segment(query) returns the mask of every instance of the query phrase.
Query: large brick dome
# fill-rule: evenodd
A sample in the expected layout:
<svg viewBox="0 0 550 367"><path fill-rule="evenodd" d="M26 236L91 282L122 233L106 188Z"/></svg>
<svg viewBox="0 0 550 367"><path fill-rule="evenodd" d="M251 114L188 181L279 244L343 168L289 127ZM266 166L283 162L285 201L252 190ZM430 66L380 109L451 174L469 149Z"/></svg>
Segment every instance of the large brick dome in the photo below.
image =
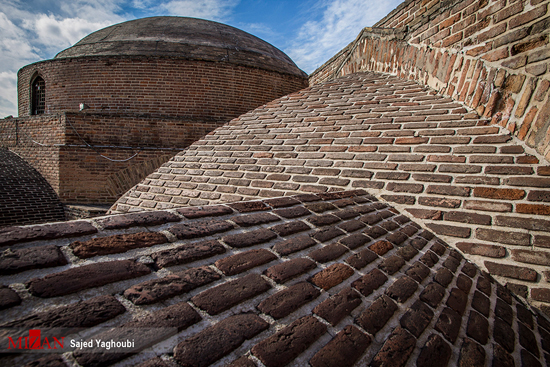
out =
<svg viewBox="0 0 550 367"><path fill-rule="evenodd" d="M124 22L102 29L87 36L71 47L57 54L55 58L62 58L92 56L134 56L138 55L147 56L165 56L182 57L194 60L205 60L238 64L298 75L305 76L304 72L299 69L287 55L268 43L248 33L233 27L212 21L183 17L151 17Z"/></svg>

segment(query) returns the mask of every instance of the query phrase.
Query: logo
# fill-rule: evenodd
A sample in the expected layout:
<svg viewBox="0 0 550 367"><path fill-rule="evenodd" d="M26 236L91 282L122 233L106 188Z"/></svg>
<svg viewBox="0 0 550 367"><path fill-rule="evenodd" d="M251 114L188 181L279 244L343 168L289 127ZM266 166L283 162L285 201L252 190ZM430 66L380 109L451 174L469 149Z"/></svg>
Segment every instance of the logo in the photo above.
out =
<svg viewBox="0 0 550 367"><path fill-rule="evenodd" d="M22 349L33 350L56 349L64 349L64 341L65 337L59 337L53 336L41 338L41 330L37 329L31 329L28 336L24 336L14 337L8 336L8 349Z"/></svg>

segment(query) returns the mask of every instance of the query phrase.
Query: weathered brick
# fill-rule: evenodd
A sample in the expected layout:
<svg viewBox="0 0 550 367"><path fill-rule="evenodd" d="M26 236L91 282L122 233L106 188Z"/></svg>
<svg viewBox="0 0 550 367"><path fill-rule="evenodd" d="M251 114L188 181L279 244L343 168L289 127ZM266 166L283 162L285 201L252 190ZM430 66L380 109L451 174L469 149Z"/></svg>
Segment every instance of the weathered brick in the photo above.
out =
<svg viewBox="0 0 550 367"><path fill-rule="evenodd" d="M492 274L510 278L528 281L536 281L538 273L532 269L524 267L519 267L514 265L502 264L486 261L484 263L490 273Z"/></svg>
<svg viewBox="0 0 550 367"><path fill-rule="evenodd" d="M436 308L441 301L445 293L445 288L439 284L431 282L433 283L428 284L425 288L420 295L421 300L434 308Z"/></svg>
<svg viewBox="0 0 550 367"><path fill-rule="evenodd" d="M419 197L418 199L418 203L422 205L449 208L457 208L461 205L461 200L457 199L453 199L433 197Z"/></svg>
<svg viewBox="0 0 550 367"><path fill-rule="evenodd" d="M316 213L322 213L329 210L333 210L338 209L334 205L328 202L313 202L315 203L304 204L307 209Z"/></svg>
<svg viewBox="0 0 550 367"><path fill-rule="evenodd" d="M0 255L0 275L4 275L13 274L27 270L41 268L45 268L59 266L67 264L67 261L65 257L56 245L46 245L37 247L18 249L13 250L9 248L3 251Z"/></svg>
<svg viewBox="0 0 550 367"><path fill-rule="evenodd" d="M379 255L382 256L384 255L394 247L391 243L385 240L381 240L369 246L369 249Z"/></svg>
<svg viewBox="0 0 550 367"><path fill-rule="evenodd" d="M475 210L487 211L494 212L512 212L512 204L508 203L503 203L486 201L474 200L465 200L463 205L464 209Z"/></svg>
<svg viewBox="0 0 550 367"><path fill-rule="evenodd" d="M145 212L111 216L97 221L104 229L119 229L137 226L151 226L163 224L170 222L177 222L181 220L181 218L174 214L167 212L155 211L153 212Z"/></svg>
<svg viewBox="0 0 550 367"><path fill-rule="evenodd" d="M0 233L0 246L8 246L17 243L27 242L37 240L43 240L59 238L73 237L97 233L97 229L89 223L84 221L75 221L73 222L69 222L28 227L4 227Z"/></svg>
<svg viewBox="0 0 550 367"><path fill-rule="evenodd" d="M418 286L416 282L410 278L406 276L402 276L391 285L387 289L385 293L387 295L391 298L400 303L404 303L410 296L416 292Z"/></svg>
<svg viewBox="0 0 550 367"><path fill-rule="evenodd" d="M460 356L458 362L458 367L481 366L485 365L485 350L478 344L471 339L465 338L460 351Z"/></svg>
<svg viewBox="0 0 550 367"><path fill-rule="evenodd" d="M277 243L272 249L283 256L299 251L317 244L317 242L308 236L300 236L292 238L286 241Z"/></svg>
<svg viewBox="0 0 550 367"><path fill-rule="evenodd" d="M399 183L391 182L386 185L386 189L390 191L398 192L419 193L423 192L424 189L424 185L420 184L404 183Z"/></svg>
<svg viewBox="0 0 550 367"><path fill-rule="evenodd" d="M318 262L322 263L330 261L335 259L341 256L349 250L346 247L338 243L334 243L313 251L308 254L309 257Z"/></svg>
<svg viewBox="0 0 550 367"><path fill-rule="evenodd" d="M511 353L514 351L515 343L515 334L511 327L506 322L498 317L494 319L493 328L493 337L495 341L499 344L506 350Z"/></svg>
<svg viewBox="0 0 550 367"><path fill-rule="evenodd" d="M228 222L219 220L210 220L206 221L196 221L183 223L174 225L168 230L175 235L178 239L191 239L199 237L209 236L215 234L224 232L234 228L234 225Z"/></svg>
<svg viewBox="0 0 550 367"><path fill-rule="evenodd" d="M479 243L473 243L461 242L456 244L457 248L466 253L473 255L479 255L489 257L497 258L501 258L506 256L506 251L505 247L501 246L494 245L490 245Z"/></svg>
<svg viewBox="0 0 550 367"><path fill-rule="evenodd" d="M242 356L231 363L232 364L227 365L227 367L256 367L256 364L246 356ZM150 366L153 367L157 367L155 366Z"/></svg>
<svg viewBox="0 0 550 367"><path fill-rule="evenodd" d="M239 248L249 247L255 245L263 243L268 242L277 237L277 236L274 232L267 229L262 228L257 230L225 236L222 239L226 244L232 247Z"/></svg>
<svg viewBox="0 0 550 367"><path fill-rule="evenodd" d="M85 242L77 241L71 243L70 247L75 255L81 258L88 258L96 256L125 252L137 248L149 247L168 242L167 238L163 234L155 232L139 232L141 233L129 234L123 234L105 237L94 238Z"/></svg>
<svg viewBox="0 0 550 367"><path fill-rule="evenodd" d="M275 334L255 345L251 350L252 354L258 358L262 363L268 367L274 367L286 365L293 360L321 336L326 333L327 327L319 321L314 316L305 316L295 321Z"/></svg>
<svg viewBox="0 0 550 367"><path fill-rule="evenodd" d="M6 286L1 286L0 289L0 310L6 309L21 304L21 299L17 293L13 290L9 288Z"/></svg>
<svg viewBox="0 0 550 367"><path fill-rule="evenodd" d="M272 279L278 283L283 283L316 267L316 263L310 259L304 258L298 258L290 260L284 262L273 266L269 268L265 271L265 275Z"/></svg>
<svg viewBox="0 0 550 367"><path fill-rule="evenodd" d="M305 282L300 282L265 299L257 306L260 311L269 315L276 319L285 317L299 308L303 305L311 301L320 295L320 291L309 283Z"/></svg>
<svg viewBox="0 0 550 367"><path fill-rule="evenodd" d="M446 307L442 310L438 320L435 325L435 329L441 332L447 340L454 344L457 338L459 331L461 323L461 316L455 311L450 308Z"/></svg>
<svg viewBox="0 0 550 367"><path fill-rule="evenodd" d="M471 229L466 227L460 227L442 224L430 223L426 225L437 234L461 238L466 238L470 237L471 233Z"/></svg>
<svg viewBox="0 0 550 367"><path fill-rule="evenodd" d="M359 315L356 322L368 332L374 335L382 329L398 308L394 301L384 295L382 295L375 300L371 305Z"/></svg>
<svg viewBox="0 0 550 367"><path fill-rule="evenodd" d="M150 280L133 286L124 292L124 296L135 304L138 305L155 303L190 291L196 288L210 283L222 277L208 267L200 267L186 270L162 278Z"/></svg>
<svg viewBox="0 0 550 367"><path fill-rule="evenodd" d="M311 367L349 366L353 366L371 343L371 338L352 325L348 325L341 331L325 346L318 352L313 357L310 361Z"/></svg>
<svg viewBox="0 0 550 367"><path fill-rule="evenodd" d="M345 232L344 232L338 228L336 228L332 226L326 228L324 228L317 231L310 235L312 236L312 237L321 242L325 242L335 238L339 236L345 235Z"/></svg>
<svg viewBox="0 0 550 367"><path fill-rule="evenodd" d="M229 276L241 273L257 266L262 265L277 259L277 256L265 249L257 249L255 250L251 250L244 252L218 260L215 264L217 268L221 270L224 274Z"/></svg>
<svg viewBox="0 0 550 367"><path fill-rule="evenodd" d="M185 244L184 245L154 253L151 256L158 266L162 268L163 267L171 266L188 263L197 260L213 256L219 254L225 253L226 249L216 240L205 241Z"/></svg>
<svg viewBox="0 0 550 367"><path fill-rule="evenodd" d="M480 292L479 291L475 291L474 296L472 300L472 307L486 317L489 317L490 307L490 302L489 298L488 298Z"/></svg>
<svg viewBox="0 0 550 367"><path fill-rule="evenodd" d="M430 273L429 269L426 266L419 262L415 262L406 272L407 275L418 282L422 282Z"/></svg>
<svg viewBox="0 0 550 367"><path fill-rule="evenodd" d="M215 315L220 313L244 301L260 294L271 288L268 282L263 279L259 274L249 274L245 276L222 284L204 291L192 298L191 301L196 305L210 314Z"/></svg>
<svg viewBox="0 0 550 367"><path fill-rule="evenodd" d="M55 328L59 327L68 328L80 328L91 327L97 325L113 318L127 311L113 296L107 295L103 295L87 300L56 308L49 311L31 314L23 318L3 324L2 327L9 328L17 327L22 329L43 328Z"/></svg>
<svg viewBox="0 0 550 367"><path fill-rule="evenodd" d="M531 201L535 201L550 202L550 191L545 191L531 190L527 196L527 200Z"/></svg>
<svg viewBox="0 0 550 367"><path fill-rule="evenodd" d="M401 317L400 322L401 326L406 329L410 332L417 338L422 334L431 321L434 315L433 311L424 303L418 300L412 305L408 308L405 314Z"/></svg>
<svg viewBox="0 0 550 367"><path fill-rule="evenodd" d="M521 228L536 231L550 232L550 221L547 220L518 217L497 216L495 221L497 225L513 228Z"/></svg>
<svg viewBox="0 0 550 367"><path fill-rule="evenodd" d="M336 326L343 318L347 316L357 307L361 304L361 297L356 291L348 287L324 301L314 308L313 312L328 321L331 325Z"/></svg>
<svg viewBox="0 0 550 367"><path fill-rule="evenodd" d="M371 364L374 367L380 367L389 365L400 366L404 366L415 348L416 343L416 339L407 331L398 326L393 331L390 335L380 351L375 356Z"/></svg>
<svg viewBox="0 0 550 367"><path fill-rule="evenodd" d="M340 220L337 216L330 214L326 214L324 215L319 215L311 217L310 216L307 220L315 226L325 226L339 222Z"/></svg>
<svg viewBox="0 0 550 367"><path fill-rule="evenodd" d="M452 211L444 214L443 219L449 221L465 223L474 224L487 225L491 225L492 216L466 212Z"/></svg>
<svg viewBox="0 0 550 367"><path fill-rule="evenodd" d="M238 202L229 204L230 207L242 213L250 212L255 211L263 211L271 209L261 201L248 201L246 202Z"/></svg>
<svg viewBox="0 0 550 367"><path fill-rule="evenodd" d="M504 200L519 200L525 198L525 191L520 189L502 189L483 187L475 187L473 193L475 197L480 197L493 199Z"/></svg>
<svg viewBox="0 0 550 367"><path fill-rule="evenodd" d="M300 203L299 201L293 198L287 197L280 197L282 198L277 198L264 200L264 204L265 203L274 208L288 207L289 206L295 205Z"/></svg>
<svg viewBox="0 0 550 367"><path fill-rule="evenodd" d="M101 286L107 284L137 277L148 274L152 271L145 265L131 260L121 260L117 261L101 262L72 268L61 272L48 275L42 278L34 278L27 283L28 288L30 293L38 297L44 298L60 296L70 294L82 290Z"/></svg>
<svg viewBox="0 0 550 367"><path fill-rule="evenodd" d="M530 246L530 235L527 233L516 232L482 228L478 228L476 231L476 237L482 240L501 243L526 246Z"/></svg>
<svg viewBox="0 0 550 367"><path fill-rule="evenodd" d="M337 263L332 265L317 273L309 279L312 283L325 290L327 290L339 284L346 279L350 277L354 273L353 269L346 265L341 263Z"/></svg>
<svg viewBox="0 0 550 367"><path fill-rule="evenodd" d="M207 328L178 344L174 350L174 358L182 365L190 366L205 367L225 356L242 344L246 340L250 339L269 327L269 324L256 315L250 314L242 314L229 317Z"/></svg>
<svg viewBox="0 0 550 367"><path fill-rule="evenodd" d="M304 207L300 206L296 206L298 207L279 209L274 210L273 213L283 217L286 218L295 218L311 214L311 212Z"/></svg>
<svg viewBox="0 0 550 367"><path fill-rule="evenodd" d="M452 355L452 350L448 343L442 338L437 334L432 334L428 339L421 352L415 364L419 367L446 366Z"/></svg>
<svg viewBox="0 0 550 367"><path fill-rule="evenodd" d="M510 186L533 187L547 188L550 187L550 178L534 177L511 177L504 180L504 184L510 185Z"/></svg>
<svg viewBox="0 0 550 367"><path fill-rule="evenodd" d="M531 297L536 300L544 302L550 303L550 290L543 288L532 288L531 291Z"/></svg>
<svg viewBox="0 0 550 367"><path fill-rule="evenodd" d="M384 259L379 265L378 267L382 270L386 272L387 274L392 275L394 274L402 268L405 264L405 260L402 258L398 256L394 255Z"/></svg>
<svg viewBox="0 0 550 367"><path fill-rule="evenodd" d="M511 251L512 259L519 262L533 264L548 266L550 265L550 253L545 252L541 251L528 250L512 249Z"/></svg>
<svg viewBox="0 0 550 367"><path fill-rule="evenodd" d="M351 249L354 249L363 245L369 242L370 238L360 233L356 233L349 235L339 240L339 242Z"/></svg>

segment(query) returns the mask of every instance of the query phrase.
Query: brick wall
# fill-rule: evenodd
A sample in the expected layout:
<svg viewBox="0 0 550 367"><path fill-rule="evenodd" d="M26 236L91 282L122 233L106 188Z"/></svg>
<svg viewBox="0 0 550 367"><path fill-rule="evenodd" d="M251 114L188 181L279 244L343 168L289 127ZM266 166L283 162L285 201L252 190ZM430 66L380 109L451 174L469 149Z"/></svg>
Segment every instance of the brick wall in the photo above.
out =
<svg viewBox="0 0 550 367"><path fill-rule="evenodd" d="M501 125L546 157L550 159L550 98L547 91L550 85L548 62L550 55L549 37L550 29L550 17L548 13L548 1L533 0L521 1L502 0L498 1L459 1L405 1L373 28L365 28L354 42L341 51L340 57L334 58L310 75L310 83L314 84L361 70L370 70L386 72L418 81L434 88L441 93L463 102L481 115L490 118L492 123Z"/></svg>
<svg viewBox="0 0 550 367"><path fill-rule="evenodd" d="M19 116L29 116L30 84L38 72L46 82L46 113L52 113L68 110L79 110L79 103L86 103L91 110L189 117L193 118L207 116L226 121L276 98L307 86L307 81L302 77L254 68L225 63L205 62L173 58L133 57L83 57L77 58L49 60L29 65L21 69L18 74Z"/></svg>

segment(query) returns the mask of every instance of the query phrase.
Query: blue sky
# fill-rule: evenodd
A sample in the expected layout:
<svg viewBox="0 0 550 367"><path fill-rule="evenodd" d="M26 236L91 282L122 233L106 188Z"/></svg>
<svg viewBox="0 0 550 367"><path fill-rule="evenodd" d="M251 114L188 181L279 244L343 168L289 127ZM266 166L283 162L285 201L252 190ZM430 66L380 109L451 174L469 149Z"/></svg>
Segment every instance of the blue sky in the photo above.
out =
<svg viewBox="0 0 550 367"><path fill-rule="evenodd" d="M299 67L307 73L312 72L355 38L363 27L371 26L400 4L400 0L251 0L41 0L0 0L0 118L10 115L17 116L16 74L18 69L30 63L51 58L60 51L69 47L85 36L92 32L110 25L133 19L159 15L186 16L218 21L239 28L265 40L289 55Z"/></svg>

